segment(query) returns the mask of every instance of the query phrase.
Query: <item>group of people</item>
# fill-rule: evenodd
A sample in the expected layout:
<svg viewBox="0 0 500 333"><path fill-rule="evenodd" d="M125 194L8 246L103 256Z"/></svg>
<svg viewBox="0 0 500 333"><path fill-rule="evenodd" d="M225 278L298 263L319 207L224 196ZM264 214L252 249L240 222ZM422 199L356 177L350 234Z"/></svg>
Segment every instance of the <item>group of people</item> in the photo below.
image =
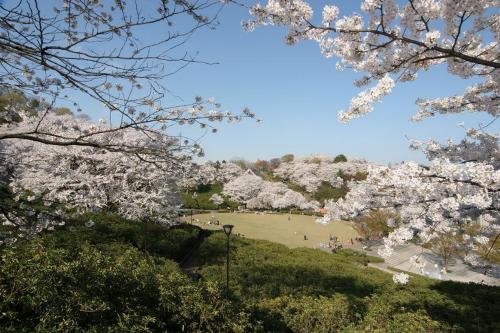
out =
<svg viewBox="0 0 500 333"><path fill-rule="evenodd" d="M216 226L220 225L220 221L218 220L210 220L206 222L208 225L218 225Z"/></svg>
<svg viewBox="0 0 500 333"><path fill-rule="evenodd" d="M334 253L338 250L344 249L342 244L339 240L337 236L330 234L329 237L329 241L327 245L323 246L331 249L332 253ZM353 238L350 238L350 241L351 245L354 245L354 242ZM357 241L361 239L356 238L356 242ZM324 244L319 244L322 245Z"/></svg>

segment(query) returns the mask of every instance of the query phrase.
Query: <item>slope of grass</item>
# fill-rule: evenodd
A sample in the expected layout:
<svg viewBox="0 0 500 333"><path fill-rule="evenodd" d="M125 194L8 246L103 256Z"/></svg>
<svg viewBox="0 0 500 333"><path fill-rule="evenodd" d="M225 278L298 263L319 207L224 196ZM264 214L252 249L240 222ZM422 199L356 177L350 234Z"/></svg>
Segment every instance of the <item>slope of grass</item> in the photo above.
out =
<svg viewBox="0 0 500 333"><path fill-rule="evenodd" d="M305 248L293 248L272 242L231 236L230 291L227 298L224 288L225 279L226 235L214 231L202 244L199 251L201 281L190 280L179 268L178 261L187 252L201 229L187 225L170 228L127 221L111 215L92 216L96 224L91 229L84 226L87 216L53 232L43 233L31 241L19 241L15 246L0 248L0 332L14 333L41 332L91 332L95 333L154 332L398 332L498 332L500 327L498 315L500 288L480 285L436 281L421 277L413 277L407 286L394 285L390 274L364 266L364 259L346 252L336 254Z"/></svg>
<svg viewBox="0 0 500 333"><path fill-rule="evenodd" d="M265 330L275 332L287 332L291 329L296 332L494 332L500 330L500 319L497 315L500 304L500 288L481 285L450 282L441 282L422 277L412 277L408 285L394 285L390 274L371 268L362 266L356 261L341 254L329 254L322 251L304 248L290 249L283 245L262 241L232 237L231 242L231 268L230 289L233 297L253 309L253 315L262 321ZM208 280L223 281L225 276L224 262L226 235L219 233L207 238L200 251L204 265L201 271L204 278Z"/></svg>

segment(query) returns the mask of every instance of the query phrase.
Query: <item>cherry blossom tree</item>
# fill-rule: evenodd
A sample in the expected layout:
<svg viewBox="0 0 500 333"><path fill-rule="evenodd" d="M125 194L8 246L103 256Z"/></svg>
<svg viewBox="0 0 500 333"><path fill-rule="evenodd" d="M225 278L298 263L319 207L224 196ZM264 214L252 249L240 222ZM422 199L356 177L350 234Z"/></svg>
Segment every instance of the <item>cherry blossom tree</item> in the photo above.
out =
<svg viewBox="0 0 500 333"><path fill-rule="evenodd" d="M247 108L242 115L234 115L222 111L214 98L195 97L192 102L173 104L168 102L169 89L162 85L162 79L173 75L191 63L208 63L199 59L197 53L182 48L192 34L201 29L215 27L217 14L222 4L217 1L190 2L189 0L171 1L156 0L146 4L135 1L59 0L43 4L37 0L20 0L0 3L0 15L2 23L0 27L0 89L20 91L27 96L39 98L42 105L33 119L28 119L24 108L8 107L0 112L1 123L8 124L0 129L0 140L13 139L29 140L54 145L85 145L107 149L106 145L94 138L104 132L132 128L147 132L152 131L167 134L165 130L175 125L191 124L214 129L210 122L225 119L232 121L253 115ZM102 104L102 119L108 119L108 128L100 127L86 133L76 133L72 136L64 136L55 129L49 132L51 117L46 117L59 102L72 103L77 112L83 109L79 102L81 96L89 97ZM195 143L186 138L179 141L189 150ZM128 143L118 147L126 151L140 149ZM160 33L144 38L145 29L155 30ZM195 148L197 154L203 154L199 148ZM158 152L150 147L148 153ZM158 154L163 154L160 143Z"/></svg>
<svg viewBox="0 0 500 333"><path fill-rule="evenodd" d="M255 175L251 174L245 173L224 185L224 188L222 194L229 197L233 200L237 202L245 202L250 199L256 196L260 192L263 183L263 179Z"/></svg>
<svg viewBox="0 0 500 333"><path fill-rule="evenodd" d="M2 182L16 199L11 211L3 211L2 222L32 231L38 230L50 219L43 217L38 223L16 213L23 211L18 205L28 206L34 202L62 204L77 211L104 206L114 206L120 214L130 218L165 220L176 206L175 184L189 163L190 156L203 156L204 152L197 142L189 138L171 135L172 126L193 125L216 133L214 123L224 120L235 122L255 115L247 108L237 115L224 111L216 99L193 96L191 101L179 101L162 82L192 63L210 64L185 47L189 38L200 29L213 28L217 25L216 17L224 4L218 1L151 1L51 0L0 1L0 94L22 95L29 103L6 103L0 111L0 150ZM80 101L89 98L101 105L100 121L92 123L82 117L62 116L60 104L71 105L77 115L85 110ZM146 36L148 31L158 32ZM54 222L63 219L60 215Z"/></svg>
<svg viewBox="0 0 500 333"><path fill-rule="evenodd" d="M227 196L237 202L244 203L250 209L280 209L287 208L314 209L319 207L319 203L314 201L309 202L302 194L289 189L283 182L276 182L264 181L261 177L251 174L245 173L224 185L222 194Z"/></svg>
<svg viewBox="0 0 500 333"><path fill-rule="evenodd" d="M224 184L243 174L243 170L237 165L231 162L223 161L222 163L218 162L212 162L208 161L201 164L191 163L186 169L180 183L183 188L192 189L196 189L196 186L214 184L219 183Z"/></svg>
<svg viewBox="0 0 500 333"><path fill-rule="evenodd" d="M446 66L450 75L466 80L468 85L461 94L433 99L419 98L416 102L418 110L411 120L418 121L440 114L454 114L466 112L480 112L492 116L491 122L476 129L468 129L466 139L458 143L440 144L434 141L412 143L412 147L424 150L431 164L425 166L407 162L392 167L370 166L368 178L364 181L354 181L349 184L350 190L345 199L327 204L330 213L324 221L339 217L350 218L377 209L385 208L397 211L401 218L399 225L385 240L384 255L390 255L394 247L412 240L422 243L429 242L443 233L462 234L473 224L479 231L472 237L465 237L461 247L466 254L464 259L472 264L481 264L494 250L500 235L500 197L499 142L498 134L487 132L489 126L500 117L500 16L495 8L499 2L492 0L410 0L406 1L384 0L366 0L361 2L361 14L356 13L342 17L336 5L324 5L320 22L316 23L312 7L304 0L269 0L265 5L257 4L250 8L251 19L243 25L248 30L253 30L256 26L273 25L288 27L285 43L292 45L304 39L317 42L323 55L328 58L336 57L339 71L349 67L362 75L354 85L367 88L352 99L349 109L339 111L339 121L346 122L371 112L374 104L390 93L397 84L417 80L419 73L441 66ZM407 283L408 276L396 275L393 279L398 283ZM475 249L486 247L490 249L480 257Z"/></svg>
<svg viewBox="0 0 500 333"><path fill-rule="evenodd" d="M6 226L7 232L1 232L0 242L11 243L16 237L29 237L44 229L64 224L64 220L75 214L104 209L113 210L125 218L160 223L171 223L175 221L176 209L180 202L178 195L177 183L182 171L182 163L191 163L185 154L173 154L153 157L139 152L132 154L118 150L104 149L100 147L47 145L42 143L15 139L3 144L1 153L5 178L12 197L8 206L2 202L0 221ZM134 143L146 150L150 146L154 147L166 137L159 134L155 137L133 128L119 131L102 133L98 139L110 147L128 142ZM60 122L68 126L65 132L76 131L86 132L87 128L93 129L96 125L68 115L63 116L47 115L54 118L52 123ZM167 142L164 146L177 145L175 141Z"/></svg>
<svg viewBox="0 0 500 333"><path fill-rule="evenodd" d="M368 163L362 160L354 160L346 162L335 162L335 158L327 156L317 156L309 158L298 158L288 162L283 162L278 168L273 171L274 175L282 179L293 182L303 188L306 192L315 193L322 182L328 183L334 187L341 187L344 181L338 174L353 176L359 172L365 172L368 167Z"/></svg>

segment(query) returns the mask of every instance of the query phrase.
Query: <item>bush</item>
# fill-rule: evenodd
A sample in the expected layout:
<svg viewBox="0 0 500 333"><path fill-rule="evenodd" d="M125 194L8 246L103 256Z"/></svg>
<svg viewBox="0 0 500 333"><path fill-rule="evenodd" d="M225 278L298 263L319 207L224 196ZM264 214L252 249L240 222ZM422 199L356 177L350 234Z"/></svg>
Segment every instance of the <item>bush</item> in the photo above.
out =
<svg viewBox="0 0 500 333"><path fill-rule="evenodd" d="M426 332L497 332L500 324L497 312L500 295L500 287L437 281L413 275L407 285L394 285L390 274L360 264L373 259L360 253L344 250L334 254L306 248L290 249L283 245L231 236L230 292L227 296L220 282L225 281L226 237L221 231L207 237L199 249L201 281L194 281L182 272L177 263L166 258L177 252L175 243L188 244L200 230L189 225L171 229L151 225L152 234L146 238L148 249L147 254L142 247L143 224L127 221L111 215L94 216L97 224L91 229L78 225L88 217L72 222L73 231L66 227L52 233L43 233L33 241L20 241L14 246L0 249L0 332L104 332L111 333L136 332Z"/></svg>
<svg viewBox="0 0 500 333"><path fill-rule="evenodd" d="M347 159L345 155L341 154L337 155L334 159L334 163L345 162L347 162Z"/></svg>
<svg viewBox="0 0 500 333"><path fill-rule="evenodd" d="M275 243L232 237L231 242L230 287L232 296L247 307L253 321L261 321L266 332L419 332L497 332L500 324L496 311L500 297L500 288L481 285L452 282L441 282L418 276L412 276L408 285L402 286L393 284L391 275L376 269L358 265L366 261L377 260L352 251L340 251L336 254L330 254L323 251L303 248L291 249ZM226 237L221 233L215 233L202 244L200 253L203 263L201 274L208 281L219 281L225 278Z"/></svg>
<svg viewBox="0 0 500 333"><path fill-rule="evenodd" d="M373 256L368 255L364 253L350 249L340 249L342 250L338 250L332 255L336 256L340 256L351 260L357 262L366 266L369 263L383 263L384 259L379 257Z"/></svg>
<svg viewBox="0 0 500 333"><path fill-rule="evenodd" d="M374 240L381 239L389 234L399 222L400 218L397 214L384 210L374 210L376 211L371 211L367 214L355 220L354 227L363 238ZM394 221L394 226L389 228L388 222L389 218Z"/></svg>
<svg viewBox="0 0 500 333"><path fill-rule="evenodd" d="M343 198L349 191L346 185L339 188L333 187L330 183L324 182L323 181L314 194L314 199L318 201L322 204L327 200L334 199L332 200L336 201L341 198Z"/></svg>
<svg viewBox="0 0 500 333"><path fill-rule="evenodd" d="M49 242L55 247L73 249L83 243L87 242L100 248L110 243L117 242L133 246L148 253L179 261L197 240L201 229L195 226L184 224L172 227L148 222L137 222L124 219L114 214L104 212L99 214L86 214L67 222L65 226L57 228L54 232L46 231L42 233L45 242ZM84 223L90 220L94 221L94 226L90 227L86 227Z"/></svg>
<svg viewBox="0 0 500 333"><path fill-rule="evenodd" d="M217 282L194 282L182 273L175 262L158 257L146 256L133 246L120 243L109 243L99 248L86 242L81 244L74 251L57 247L41 238L29 243L19 244L14 248L8 248L1 251L0 266L0 332L166 332L197 331L210 332L241 332L248 328L248 316L224 297L224 292Z"/></svg>
<svg viewBox="0 0 500 333"><path fill-rule="evenodd" d="M281 157L281 162L285 163L292 162L294 159L294 155L292 154L286 154Z"/></svg>
<svg viewBox="0 0 500 333"><path fill-rule="evenodd" d="M283 321L286 327L294 332L301 333L316 333L337 332L347 327L353 325L356 321L355 312L355 306L352 307L347 297L341 294L336 294L330 297L317 297L305 296L296 298L287 296L280 297L270 300L265 300L259 304L259 310L271 313L276 317ZM273 327L264 327L270 329Z"/></svg>

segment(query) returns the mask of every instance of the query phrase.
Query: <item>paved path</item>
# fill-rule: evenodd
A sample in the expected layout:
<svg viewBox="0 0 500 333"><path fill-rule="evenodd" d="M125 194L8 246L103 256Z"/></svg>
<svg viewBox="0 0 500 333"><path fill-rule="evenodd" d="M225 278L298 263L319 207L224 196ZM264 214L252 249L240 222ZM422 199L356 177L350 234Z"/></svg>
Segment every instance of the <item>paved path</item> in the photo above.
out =
<svg viewBox="0 0 500 333"><path fill-rule="evenodd" d="M409 244L395 249L395 253L390 257L385 259L385 263L373 263L369 265L385 271L390 271L388 268L390 267L440 280L450 280L464 282L472 282L500 286L500 279L474 271L459 258L454 259L449 265L447 274L441 273L441 259L429 250L413 244ZM420 261L424 263L423 272L420 269L410 262L410 258L415 255L418 255ZM378 256L376 251L383 246L373 246L370 252L366 250L367 254Z"/></svg>

